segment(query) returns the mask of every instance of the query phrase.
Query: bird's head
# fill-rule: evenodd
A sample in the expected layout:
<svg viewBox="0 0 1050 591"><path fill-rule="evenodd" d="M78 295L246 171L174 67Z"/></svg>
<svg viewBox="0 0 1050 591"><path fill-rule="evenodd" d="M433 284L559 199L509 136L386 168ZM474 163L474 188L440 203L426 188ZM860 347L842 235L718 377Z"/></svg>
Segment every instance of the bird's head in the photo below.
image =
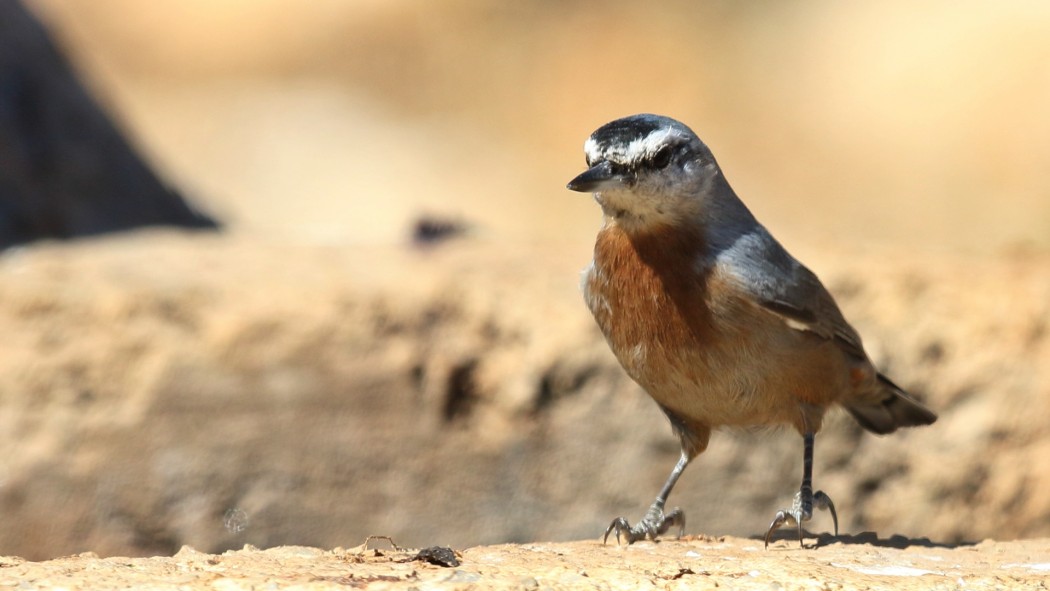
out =
<svg viewBox="0 0 1050 591"><path fill-rule="evenodd" d="M671 118L649 114L639 114L611 121L593 132L584 145L588 169L569 182L567 186L572 191L592 192L606 215L628 230L641 231L697 219L721 176L718 166L708 148L690 128Z"/></svg>

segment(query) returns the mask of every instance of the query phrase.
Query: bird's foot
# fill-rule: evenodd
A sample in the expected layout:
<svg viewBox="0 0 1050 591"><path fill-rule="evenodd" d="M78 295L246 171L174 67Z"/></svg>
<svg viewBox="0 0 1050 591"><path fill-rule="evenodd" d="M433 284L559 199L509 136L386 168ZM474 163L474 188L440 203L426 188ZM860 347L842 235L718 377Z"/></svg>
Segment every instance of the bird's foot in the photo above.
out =
<svg viewBox="0 0 1050 591"><path fill-rule="evenodd" d="M823 510L829 510L833 519L835 535L838 536L838 518L833 502L822 490L812 494L808 504L801 491L795 495L791 508L779 510L776 514L765 536L765 545L768 549L769 543L775 531L785 524L797 526L800 545L802 545L803 533L802 524L812 518L812 507Z"/></svg>
<svg viewBox="0 0 1050 591"><path fill-rule="evenodd" d="M684 536L685 526L685 514L678 506L665 515L661 505L654 504L648 511L645 517L633 526L623 517L616 518L607 529L603 538L603 543L607 543L609 535L614 532L619 545L622 536L629 544L648 538L655 541L657 537L665 533L674 526L678 527L678 537Z"/></svg>

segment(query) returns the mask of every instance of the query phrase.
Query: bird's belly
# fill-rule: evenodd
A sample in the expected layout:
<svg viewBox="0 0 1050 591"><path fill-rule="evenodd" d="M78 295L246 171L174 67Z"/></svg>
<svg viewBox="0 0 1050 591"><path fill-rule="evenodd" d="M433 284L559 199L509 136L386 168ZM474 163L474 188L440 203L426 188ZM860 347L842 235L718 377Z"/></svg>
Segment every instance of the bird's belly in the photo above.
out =
<svg viewBox="0 0 1050 591"><path fill-rule="evenodd" d="M760 351L742 351L715 345L699 348L664 348L660 342L641 342L629 347L630 355L617 357L625 369L657 402L680 416L711 426L759 426L793 422L797 413L798 400L778 385L773 366L762 361L769 358Z"/></svg>

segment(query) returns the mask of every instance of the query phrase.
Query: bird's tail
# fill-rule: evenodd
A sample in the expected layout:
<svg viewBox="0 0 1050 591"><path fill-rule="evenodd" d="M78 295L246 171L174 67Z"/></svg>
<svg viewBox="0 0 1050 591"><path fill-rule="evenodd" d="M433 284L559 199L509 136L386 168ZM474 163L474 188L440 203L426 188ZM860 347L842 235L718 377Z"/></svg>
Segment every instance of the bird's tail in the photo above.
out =
<svg viewBox="0 0 1050 591"><path fill-rule="evenodd" d="M863 428L877 434L889 434L902 427L928 425L936 422L936 415L883 375L878 374L878 396L861 401L851 400L844 405L846 409Z"/></svg>

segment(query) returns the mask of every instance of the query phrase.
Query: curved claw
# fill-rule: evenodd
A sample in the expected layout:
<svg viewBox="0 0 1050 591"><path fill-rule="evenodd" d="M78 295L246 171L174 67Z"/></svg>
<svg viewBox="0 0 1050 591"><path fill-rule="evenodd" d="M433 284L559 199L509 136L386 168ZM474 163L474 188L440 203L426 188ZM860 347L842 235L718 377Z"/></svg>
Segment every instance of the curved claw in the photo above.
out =
<svg viewBox="0 0 1050 591"><path fill-rule="evenodd" d="M684 513L679 507L675 507L665 518L659 533L661 535L664 533L674 525L678 525L678 531L676 536L677 540L684 536L686 522Z"/></svg>
<svg viewBox="0 0 1050 591"><path fill-rule="evenodd" d="M631 528L629 522L623 517L618 517L612 521L612 522L605 532L603 539L603 544L607 544L608 536L615 530L617 543L619 546L621 534L625 534L630 545L632 543L637 540L631 539Z"/></svg>
<svg viewBox="0 0 1050 591"><path fill-rule="evenodd" d="M803 523L812 520L812 510L806 510L807 504L803 501L801 492L796 494L791 508L779 510L772 521L765 535L764 541L767 549L775 531L787 523L797 525L800 547L803 543ZM838 536L838 521L837 512L832 501L828 495L822 491L818 491L812 495L808 505L823 510L828 510L833 518L835 535Z"/></svg>
<svg viewBox="0 0 1050 591"><path fill-rule="evenodd" d="M677 506L665 515L659 507L654 506L650 508L646 516L633 527L629 523L624 517L615 518L604 533L603 544L607 543L609 535L615 531L617 544L621 544L621 534L626 540L629 545L646 538L656 541L657 537L664 534L673 526L678 526L678 538L683 537L685 529L685 513Z"/></svg>
<svg viewBox="0 0 1050 591"><path fill-rule="evenodd" d="M801 545L802 541L802 530L801 521L791 510L783 509L778 511L771 523L764 538L765 544L765 548L767 549L774 532L786 523L792 522L798 525L799 539Z"/></svg>
<svg viewBox="0 0 1050 591"><path fill-rule="evenodd" d="M839 530L839 526L837 514L834 504L828 495L821 491L817 491L814 495L813 502L815 507L822 510L828 509L833 519L834 527L834 534L837 538Z"/></svg>

